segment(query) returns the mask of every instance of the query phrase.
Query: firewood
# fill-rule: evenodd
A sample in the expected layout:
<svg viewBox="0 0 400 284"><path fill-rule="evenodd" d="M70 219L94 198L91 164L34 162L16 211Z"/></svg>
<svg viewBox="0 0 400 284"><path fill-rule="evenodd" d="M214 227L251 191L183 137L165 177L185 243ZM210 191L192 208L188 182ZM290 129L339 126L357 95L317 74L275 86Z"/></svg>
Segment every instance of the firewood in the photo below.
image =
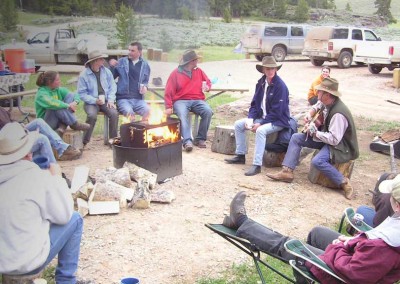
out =
<svg viewBox="0 0 400 284"><path fill-rule="evenodd" d="M139 183L142 180L146 180L149 184L149 189L154 189L157 181L157 174L155 174L134 164L135 163L125 162L123 166L124 168L128 168L130 175L131 179L134 180Z"/></svg>
<svg viewBox="0 0 400 284"><path fill-rule="evenodd" d="M150 203L151 199L150 195L149 184L148 180L144 179L142 179L138 182L132 201L132 206L135 208L142 209L146 209L150 207Z"/></svg>

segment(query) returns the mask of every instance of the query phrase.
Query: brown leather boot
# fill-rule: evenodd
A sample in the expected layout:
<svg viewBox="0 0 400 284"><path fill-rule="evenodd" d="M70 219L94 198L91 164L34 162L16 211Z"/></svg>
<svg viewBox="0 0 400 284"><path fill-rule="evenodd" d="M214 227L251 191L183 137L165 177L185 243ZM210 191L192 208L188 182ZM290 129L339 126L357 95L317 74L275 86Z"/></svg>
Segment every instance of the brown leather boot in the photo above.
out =
<svg viewBox="0 0 400 284"><path fill-rule="evenodd" d="M284 166L280 172L273 174L267 174L269 173L265 174L270 178L277 181L281 181L285 182L290 183L293 181L294 177L293 170L289 168Z"/></svg>
<svg viewBox="0 0 400 284"><path fill-rule="evenodd" d="M80 158L81 154L82 154L80 150L73 148L75 147L69 146L68 147L59 158L59 161L66 161L75 160L79 158Z"/></svg>
<svg viewBox="0 0 400 284"><path fill-rule="evenodd" d="M341 187L344 191L345 198L351 200L353 197L354 191L349 179L346 177L344 181L341 185Z"/></svg>
<svg viewBox="0 0 400 284"><path fill-rule="evenodd" d="M65 133L65 131L67 127L68 126L62 123L60 123L59 127L55 130L58 135L62 138L64 133Z"/></svg>
<svg viewBox="0 0 400 284"><path fill-rule="evenodd" d="M86 131L87 130L90 128L90 125L86 123L77 122L72 125L70 125L71 129L76 130Z"/></svg>

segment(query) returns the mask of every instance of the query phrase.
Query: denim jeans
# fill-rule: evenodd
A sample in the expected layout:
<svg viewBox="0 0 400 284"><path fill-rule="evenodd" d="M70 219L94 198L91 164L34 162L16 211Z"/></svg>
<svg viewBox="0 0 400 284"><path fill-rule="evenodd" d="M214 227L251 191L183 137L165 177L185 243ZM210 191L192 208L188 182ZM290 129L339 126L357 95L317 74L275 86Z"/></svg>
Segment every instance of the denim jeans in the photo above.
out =
<svg viewBox="0 0 400 284"><path fill-rule="evenodd" d="M58 262L55 273L55 279L57 284L76 284L76 278L75 273L77 272L80 250L80 245L83 228L83 220L78 212L74 212L69 222L64 225L58 225L52 224L49 231L50 239L50 251L47 259L43 265L28 274L34 274L39 272L43 269L58 255Z"/></svg>
<svg viewBox="0 0 400 284"><path fill-rule="evenodd" d="M75 124L77 121L75 114L70 110L68 109L63 109L55 110L47 109L45 114L44 119L50 126L52 129L56 129L59 127L60 123L62 123L68 126ZM70 93L64 98L64 102L69 104L70 103L74 101L74 93Z"/></svg>
<svg viewBox="0 0 400 284"><path fill-rule="evenodd" d="M48 157L49 163L56 163L56 160L53 153L51 145L48 138L44 135L40 133L37 139L34 143L32 147L31 151L33 154L33 158L40 156Z"/></svg>
<svg viewBox="0 0 400 284"><path fill-rule="evenodd" d="M51 145L57 152L59 157L61 157L64 152L70 145L64 142L60 137L43 119L39 118L38 118L25 125L25 128L29 131L34 131L39 130L39 132L47 137Z"/></svg>
<svg viewBox="0 0 400 284"><path fill-rule="evenodd" d="M283 129L283 128L279 126L275 126L271 123L267 123L259 126L256 131L255 144L254 154L253 161L253 165L262 166L263 157L265 149L267 135L277 132ZM235 150L236 155L245 155L247 152L246 137L246 133L247 129L245 127L246 118L235 121L234 127L235 129L236 148L236 152ZM256 119L254 123L261 121Z"/></svg>
<svg viewBox="0 0 400 284"><path fill-rule="evenodd" d="M93 130L97 120L97 115L99 111L101 111L106 114L106 115L109 119L109 136L110 138L115 137L117 137L118 121L118 112L116 109L110 108L107 107L107 104L100 105L96 105L88 104L84 103L84 109L87 115L86 124L87 122L90 126L89 130L86 131L83 138L83 143L86 144L89 142L93 132Z"/></svg>
<svg viewBox="0 0 400 284"><path fill-rule="evenodd" d="M373 220L376 214L376 211L371 207L364 205L362 205L357 208L356 213L363 215L364 219L363 221L367 224L372 227L374 227Z"/></svg>
<svg viewBox="0 0 400 284"><path fill-rule="evenodd" d="M286 155L282 163L282 165L294 170L298 164L299 160L300 154L302 147L306 147L320 150L317 155L313 158L311 162L313 166L317 169L337 186L343 183L344 176L330 163L330 152L329 145L322 142L317 142L312 139L312 137L307 137L307 135L302 133L293 134L290 140Z"/></svg>
<svg viewBox="0 0 400 284"><path fill-rule="evenodd" d="M211 108L205 101L201 100L179 100L173 103L173 107L174 113L179 117L180 121L181 134L183 138L183 146L187 143L192 141L192 137L191 128L189 117L189 111L199 115L201 119L200 120L199 129L195 140L207 140L207 133L210 126L213 113Z"/></svg>
<svg viewBox="0 0 400 284"><path fill-rule="evenodd" d="M143 118L147 118L149 114L150 110L149 106L148 105L144 100L138 99L120 99L118 100L117 101L117 107L119 112L126 116L132 116L136 114L137 114L143 117ZM112 137L116 137L114 136L109 136Z"/></svg>

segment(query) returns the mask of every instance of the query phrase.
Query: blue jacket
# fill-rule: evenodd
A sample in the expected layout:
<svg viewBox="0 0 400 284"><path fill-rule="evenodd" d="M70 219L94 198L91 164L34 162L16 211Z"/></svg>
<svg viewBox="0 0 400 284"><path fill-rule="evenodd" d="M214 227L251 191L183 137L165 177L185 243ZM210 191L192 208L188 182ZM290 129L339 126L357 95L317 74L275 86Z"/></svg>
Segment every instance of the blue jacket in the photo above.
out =
<svg viewBox="0 0 400 284"><path fill-rule="evenodd" d="M114 79L118 77L117 90L117 100L123 97L129 97L129 61L128 57L123 57L118 60L118 63L116 67L109 67L114 76ZM140 84L144 84L147 88L150 77L150 72L151 72L149 64L141 57L139 59L142 63L140 72L138 85L137 86L139 92L140 88ZM142 97L143 100L143 94Z"/></svg>
<svg viewBox="0 0 400 284"><path fill-rule="evenodd" d="M82 101L86 102L84 103L95 105L98 98L98 86L96 77L92 70L88 66L81 73L78 79L77 91ZM100 69L100 83L104 90L107 103L108 102L115 102L116 97L116 93L117 87L112 74L110 70L102 66Z"/></svg>
<svg viewBox="0 0 400 284"><path fill-rule="evenodd" d="M275 126L278 126L286 128L290 128L289 122L290 118L289 105L289 93L288 89L286 85L278 75L275 75L272 80L271 84L268 86L267 91L266 106L267 116L262 120L261 124L271 123ZM256 85L255 93L253 97L249 111L248 117L254 119L262 119L263 113L261 106L263 98L264 93L265 83L266 76L264 74L260 79Z"/></svg>

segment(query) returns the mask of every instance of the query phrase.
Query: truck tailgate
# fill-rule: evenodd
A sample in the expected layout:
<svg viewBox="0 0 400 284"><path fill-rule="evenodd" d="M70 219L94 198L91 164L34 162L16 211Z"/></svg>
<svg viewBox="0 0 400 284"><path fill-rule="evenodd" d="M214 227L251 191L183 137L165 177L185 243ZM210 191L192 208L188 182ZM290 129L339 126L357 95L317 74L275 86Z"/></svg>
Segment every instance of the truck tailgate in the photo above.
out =
<svg viewBox="0 0 400 284"><path fill-rule="evenodd" d="M380 59L385 59L394 62L400 62L400 42L380 41L367 41L363 42L357 43L355 50L355 56L358 57Z"/></svg>

